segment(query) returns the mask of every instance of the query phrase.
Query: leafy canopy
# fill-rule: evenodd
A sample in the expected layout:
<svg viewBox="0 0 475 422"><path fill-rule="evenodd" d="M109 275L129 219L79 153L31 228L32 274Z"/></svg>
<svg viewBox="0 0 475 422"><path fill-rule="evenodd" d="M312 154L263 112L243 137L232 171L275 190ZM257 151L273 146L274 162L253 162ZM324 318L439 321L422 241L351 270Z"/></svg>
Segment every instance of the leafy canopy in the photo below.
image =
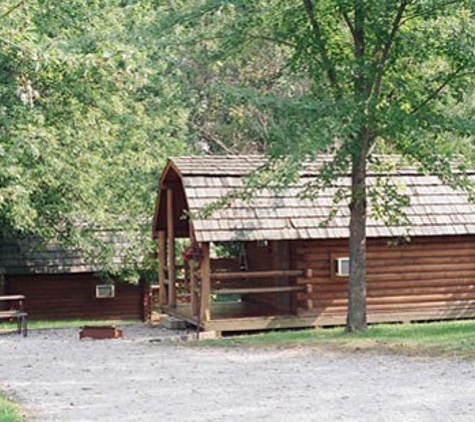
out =
<svg viewBox="0 0 475 422"><path fill-rule="evenodd" d="M449 163L467 144L463 139L473 139L473 73L475 58L474 2L438 0L366 1L329 0L323 1L262 0L250 2L243 0L216 0L205 2L175 1L162 22L162 27L181 28L182 46L191 43L201 50L200 61L208 64L208 69L235 67L234 82L227 79L212 80L206 92L215 91L227 99L230 108L257 109L264 124L258 124L260 138L272 156L293 156L297 162L323 151L337 153L347 157L354 155L359 147L354 135L364 126L369 126L371 142L384 152L397 152L417 162L426 170L450 179ZM260 53L259 58L252 58L256 51ZM215 77L223 70L214 70ZM260 63L260 69L256 69L255 61Z"/></svg>
<svg viewBox="0 0 475 422"><path fill-rule="evenodd" d="M185 152L186 115L180 108L170 109L163 106L161 98L169 95L163 83L159 93L150 80L151 75L163 72L163 62L154 57L147 45L152 41L141 39L142 28L149 24L154 10L152 2L94 1L74 0L69 2L32 0L27 2L7 1L0 4L0 96L0 225L3 235L24 236L33 235L42 239L64 242L80 248L105 269L112 269L113 258L119 254L134 268L143 264L141 257L147 257L150 246L148 230L157 178L166 156ZM108 241L104 241L103 229L121 231L122 240L119 251Z"/></svg>

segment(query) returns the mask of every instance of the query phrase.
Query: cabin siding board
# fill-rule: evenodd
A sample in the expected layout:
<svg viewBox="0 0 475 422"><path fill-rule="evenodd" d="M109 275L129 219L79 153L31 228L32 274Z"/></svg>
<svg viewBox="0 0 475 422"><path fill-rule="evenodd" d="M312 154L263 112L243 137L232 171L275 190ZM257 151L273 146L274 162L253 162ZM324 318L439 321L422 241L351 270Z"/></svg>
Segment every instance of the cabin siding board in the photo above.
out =
<svg viewBox="0 0 475 422"><path fill-rule="evenodd" d="M133 285L119 282L115 283L116 289L114 298L106 299L95 299L95 285L105 283L91 274L80 274L70 275L32 275L6 277L4 289L6 294L21 294L26 296L26 310L30 319L63 319L67 318L116 319L144 319L144 301L147 295L143 285Z"/></svg>
<svg viewBox="0 0 475 422"><path fill-rule="evenodd" d="M475 238L471 236L450 237L417 238L406 244L390 246L387 239L368 239L367 284L367 295L368 313L372 322L389 321L431 319L435 314L439 318L475 317ZM304 270L310 268L313 273L311 278L298 278L297 283L311 285L311 293L297 293L297 307L301 315L318 315L322 317L329 317L347 314L347 278L331 276L331 257L335 254L341 254L347 252L347 240L322 240L320 241L298 241L293 244L296 268Z"/></svg>
<svg viewBox="0 0 475 422"><path fill-rule="evenodd" d="M246 245L246 252L248 268L251 271L268 270L273 267L272 256L272 251L270 244L264 245L260 245L254 241ZM249 294L244 296L243 300L258 304L263 308L277 309L277 294L269 294ZM277 278L270 278L269 279L251 280L252 287L277 287Z"/></svg>

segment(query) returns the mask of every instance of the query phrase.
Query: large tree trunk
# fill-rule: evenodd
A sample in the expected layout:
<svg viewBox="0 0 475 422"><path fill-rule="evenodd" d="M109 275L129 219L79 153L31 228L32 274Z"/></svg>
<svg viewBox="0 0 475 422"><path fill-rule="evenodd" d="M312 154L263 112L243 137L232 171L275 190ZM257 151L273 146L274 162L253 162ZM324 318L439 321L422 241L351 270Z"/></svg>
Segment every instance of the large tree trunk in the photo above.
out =
<svg viewBox="0 0 475 422"><path fill-rule="evenodd" d="M367 216L366 183L366 156L367 148L363 147L361 152L353 159L352 166L352 181L350 210L351 214L350 223L350 237L349 241L350 261L350 274L348 284L348 302L347 325L347 331L351 332L356 331L364 331L367 327L366 304L366 220ZM368 144L363 141L363 144Z"/></svg>

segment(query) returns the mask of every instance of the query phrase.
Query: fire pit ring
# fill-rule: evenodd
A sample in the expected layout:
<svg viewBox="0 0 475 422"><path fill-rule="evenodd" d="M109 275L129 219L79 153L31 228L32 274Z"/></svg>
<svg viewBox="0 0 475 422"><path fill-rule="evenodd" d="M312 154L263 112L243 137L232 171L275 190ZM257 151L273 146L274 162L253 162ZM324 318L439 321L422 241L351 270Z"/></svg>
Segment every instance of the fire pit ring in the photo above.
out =
<svg viewBox="0 0 475 422"><path fill-rule="evenodd" d="M105 325L101 326L82 326L79 334L79 338L82 339L88 338L96 340L107 339L114 339L123 338L123 334L122 330L115 327L111 325Z"/></svg>

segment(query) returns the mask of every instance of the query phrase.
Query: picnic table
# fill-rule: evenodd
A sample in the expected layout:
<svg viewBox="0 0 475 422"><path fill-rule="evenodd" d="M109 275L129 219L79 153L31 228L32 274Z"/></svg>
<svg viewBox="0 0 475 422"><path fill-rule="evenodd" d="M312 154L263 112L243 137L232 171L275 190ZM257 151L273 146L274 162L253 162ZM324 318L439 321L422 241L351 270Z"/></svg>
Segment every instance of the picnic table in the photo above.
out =
<svg viewBox="0 0 475 422"><path fill-rule="evenodd" d="M22 333L25 338L27 335L27 314L25 311L25 296L21 295L0 295L0 319L16 319L17 323L17 329L18 335Z"/></svg>

